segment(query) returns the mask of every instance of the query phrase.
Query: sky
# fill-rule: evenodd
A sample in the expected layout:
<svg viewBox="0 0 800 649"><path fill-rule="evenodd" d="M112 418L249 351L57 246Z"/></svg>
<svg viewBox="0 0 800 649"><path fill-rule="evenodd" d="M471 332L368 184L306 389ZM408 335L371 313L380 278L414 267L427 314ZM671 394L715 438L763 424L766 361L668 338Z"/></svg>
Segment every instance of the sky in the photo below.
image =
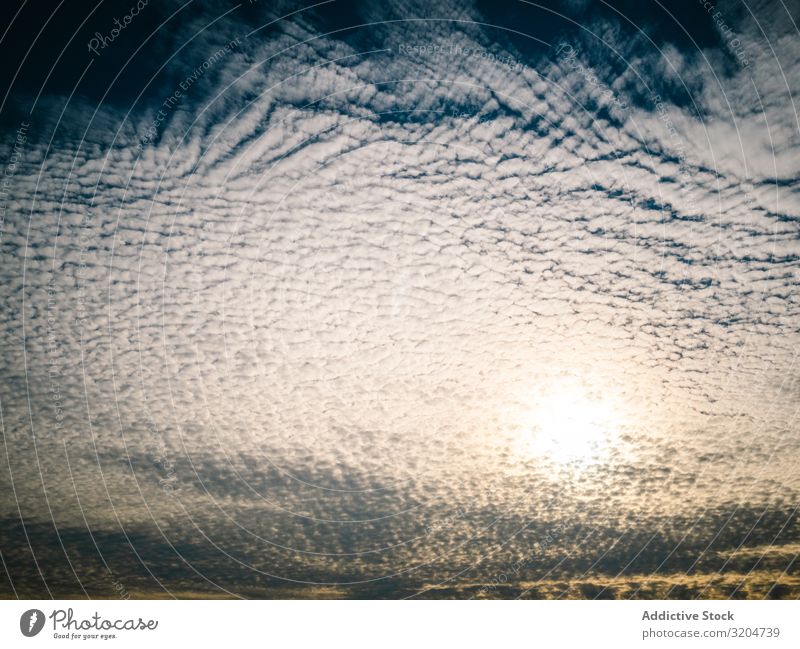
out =
<svg viewBox="0 0 800 649"><path fill-rule="evenodd" d="M787 0L697 2L497 1L122 2L86 5L29 2L3 7L0 118L0 427L0 596L34 598L798 598L800 342L800 123L795 96L800 88L800 6Z"/></svg>

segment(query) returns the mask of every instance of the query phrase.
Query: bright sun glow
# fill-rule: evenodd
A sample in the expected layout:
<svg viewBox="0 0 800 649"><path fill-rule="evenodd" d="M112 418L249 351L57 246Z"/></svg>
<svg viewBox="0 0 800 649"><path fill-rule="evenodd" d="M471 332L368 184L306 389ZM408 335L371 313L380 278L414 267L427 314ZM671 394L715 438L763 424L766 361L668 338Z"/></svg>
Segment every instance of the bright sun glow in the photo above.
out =
<svg viewBox="0 0 800 649"><path fill-rule="evenodd" d="M527 452L554 462L564 464L573 462L587 464L603 460L614 448L621 424L620 412L612 399L604 396L591 395L579 386L565 384L552 387L547 391L530 398L529 407L517 429L520 440Z"/></svg>

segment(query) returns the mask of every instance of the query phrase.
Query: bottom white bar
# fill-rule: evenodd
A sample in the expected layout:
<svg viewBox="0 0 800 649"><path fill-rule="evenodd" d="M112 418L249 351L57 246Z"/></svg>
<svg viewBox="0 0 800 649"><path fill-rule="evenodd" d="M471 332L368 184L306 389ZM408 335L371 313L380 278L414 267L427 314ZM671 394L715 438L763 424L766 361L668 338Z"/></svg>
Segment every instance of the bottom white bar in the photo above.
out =
<svg viewBox="0 0 800 649"><path fill-rule="evenodd" d="M768 601L418 601L29 601L0 601L0 647L90 646L96 643L116 647L314 647L331 646L395 648L424 647L540 647L544 645L586 647L659 647L670 646L703 647L800 647L800 601Z"/></svg>

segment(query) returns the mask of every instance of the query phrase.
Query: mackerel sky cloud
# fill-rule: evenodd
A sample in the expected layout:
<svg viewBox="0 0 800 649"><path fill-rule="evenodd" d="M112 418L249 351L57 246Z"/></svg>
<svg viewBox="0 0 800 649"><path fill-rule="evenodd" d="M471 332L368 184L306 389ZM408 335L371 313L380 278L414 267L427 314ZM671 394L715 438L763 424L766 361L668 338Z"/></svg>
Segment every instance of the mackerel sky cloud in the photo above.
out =
<svg viewBox="0 0 800 649"><path fill-rule="evenodd" d="M3 597L116 596L120 587L139 597L797 598L800 370L798 366L800 218L797 10L782 2L344 2L147 3L105 48L91 42L130 14L130 1L54 14L48 26L35 6L6 12L4 88L0 161L3 165L0 286L2 454L0 543Z"/></svg>

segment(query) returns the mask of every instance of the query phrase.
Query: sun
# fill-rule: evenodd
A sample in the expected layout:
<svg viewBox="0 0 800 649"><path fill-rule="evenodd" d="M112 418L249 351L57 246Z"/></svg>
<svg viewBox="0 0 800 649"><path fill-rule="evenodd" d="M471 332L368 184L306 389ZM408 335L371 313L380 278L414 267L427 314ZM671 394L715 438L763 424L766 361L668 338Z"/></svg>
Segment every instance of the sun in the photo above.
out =
<svg viewBox="0 0 800 649"><path fill-rule="evenodd" d="M526 408L517 428L519 439L527 454L531 454L559 464L586 464L599 462L607 458L617 443L622 422L620 411L613 398L607 395L591 393L580 385L560 382L530 396Z"/></svg>

